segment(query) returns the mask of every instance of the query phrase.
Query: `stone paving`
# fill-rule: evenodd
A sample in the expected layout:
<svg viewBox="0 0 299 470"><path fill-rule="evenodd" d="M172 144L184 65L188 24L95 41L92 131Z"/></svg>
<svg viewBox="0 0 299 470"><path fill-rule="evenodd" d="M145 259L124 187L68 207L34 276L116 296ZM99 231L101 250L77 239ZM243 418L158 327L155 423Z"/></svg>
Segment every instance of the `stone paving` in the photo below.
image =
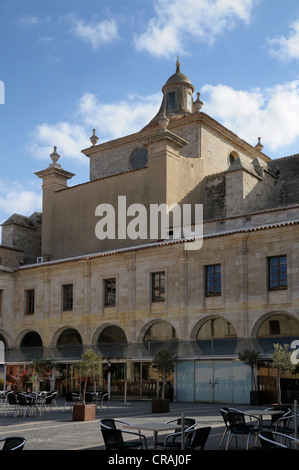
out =
<svg viewBox="0 0 299 470"><path fill-rule="evenodd" d="M212 429L206 445L205 450L218 452L224 450L225 444L220 449L219 445L224 429L224 425L219 408L225 404L193 403L171 403L170 413L152 413L150 401L133 401L125 403L115 400L109 400L109 411L105 404L101 412L98 407L95 421L73 421L71 407L67 406L64 412L64 398L58 398L56 407L53 403L52 410L48 410L40 416L32 415L14 417L14 408L7 411L7 407L2 404L0 406L0 438L16 435L25 437L27 441L24 450L51 450L55 451L86 450L104 450L104 446L99 421L103 417L111 417L125 420L133 424L148 421L164 422L170 419L183 416L195 418L198 422L198 427L211 426ZM143 432L148 438L148 446L152 446L152 432ZM239 409L249 409L248 405L241 405ZM234 442L231 449L234 449Z"/></svg>

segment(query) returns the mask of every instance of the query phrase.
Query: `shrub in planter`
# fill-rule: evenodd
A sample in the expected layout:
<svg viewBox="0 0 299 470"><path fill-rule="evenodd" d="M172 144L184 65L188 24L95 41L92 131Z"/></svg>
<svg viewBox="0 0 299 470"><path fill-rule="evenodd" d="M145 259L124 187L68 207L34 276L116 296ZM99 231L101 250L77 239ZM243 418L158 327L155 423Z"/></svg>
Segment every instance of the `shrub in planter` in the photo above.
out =
<svg viewBox="0 0 299 470"><path fill-rule="evenodd" d="M157 398L152 400L152 412L159 413L169 412L170 406L170 399L165 399L165 387L167 376L174 371L176 360L176 356L172 352L165 348L162 348L155 352L154 359L154 365L162 376L162 390L161 399Z"/></svg>
<svg viewBox="0 0 299 470"><path fill-rule="evenodd" d="M85 400L88 377L95 376L99 371L99 366L102 361L102 357L98 355L91 349L88 349L82 356L81 361L77 364L77 368L80 373L84 378L84 383L82 395L82 403L78 403L73 405L73 420L78 421L95 420L96 406L97 405L88 403L87 405Z"/></svg>

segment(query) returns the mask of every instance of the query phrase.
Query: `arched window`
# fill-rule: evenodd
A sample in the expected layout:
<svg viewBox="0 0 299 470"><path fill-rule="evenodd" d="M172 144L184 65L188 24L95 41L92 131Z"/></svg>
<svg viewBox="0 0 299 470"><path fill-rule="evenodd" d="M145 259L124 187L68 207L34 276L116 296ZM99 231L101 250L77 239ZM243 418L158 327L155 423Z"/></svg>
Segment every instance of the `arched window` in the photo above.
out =
<svg viewBox="0 0 299 470"><path fill-rule="evenodd" d="M258 342L263 349L265 354L272 354L274 349L273 344L278 343L282 345L286 344L290 345L294 338L299 338L299 321L292 316L285 313L276 313L266 318L260 325L257 332L257 338Z"/></svg>
<svg viewBox="0 0 299 470"><path fill-rule="evenodd" d="M64 357L75 358L81 357L83 352L82 341L81 336L77 330L71 328L63 331L58 338L57 343L57 347L59 351Z"/></svg>
<svg viewBox="0 0 299 470"><path fill-rule="evenodd" d="M168 322L162 321L160 321L155 323L151 326L149 328L146 332L144 336L144 342L153 341L165 341L176 340L177 338L176 331Z"/></svg>
<svg viewBox="0 0 299 470"><path fill-rule="evenodd" d="M132 169L137 169L146 167L148 163L148 149L145 147L139 147L132 152L131 159L130 161Z"/></svg>
<svg viewBox="0 0 299 470"><path fill-rule="evenodd" d="M127 341L126 336L124 332L120 327L112 325L105 327L98 337L98 343L126 343Z"/></svg>
<svg viewBox="0 0 299 470"><path fill-rule="evenodd" d="M210 354L214 355L221 354L234 354L236 351L237 342L238 340L235 328L230 322L223 318L219 317L214 317L206 321L200 328L197 334L196 340L197 340L200 347L205 354Z"/></svg>
<svg viewBox="0 0 299 470"><path fill-rule="evenodd" d="M28 359L32 359L32 360L42 356L42 351L43 345L42 340L40 336L37 332L32 331L27 333L26 333L22 339L20 344L20 348L22 352Z"/></svg>
<svg viewBox="0 0 299 470"><path fill-rule="evenodd" d="M229 165L230 167L239 156L237 152L233 151L231 152L230 153L228 158L229 162Z"/></svg>

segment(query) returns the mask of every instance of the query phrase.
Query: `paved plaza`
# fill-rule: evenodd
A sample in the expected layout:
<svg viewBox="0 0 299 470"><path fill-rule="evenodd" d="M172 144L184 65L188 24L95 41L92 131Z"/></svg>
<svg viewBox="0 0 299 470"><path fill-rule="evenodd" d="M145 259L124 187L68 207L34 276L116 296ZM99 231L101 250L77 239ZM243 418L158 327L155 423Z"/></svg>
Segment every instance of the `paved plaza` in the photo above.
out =
<svg viewBox="0 0 299 470"><path fill-rule="evenodd" d="M27 441L24 450L40 451L80 451L105 450L99 422L101 418L106 417L122 419L132 424L143 423L147 421L156 421L162 423L173 418L177 418L182 416L195 418L198 423L197 427L211 426L211 431L205 449L207 455L214 461L220 457L225 461L228 454L233 455L230 451L225 451L225 442L220 449L219 445L224 429L224 424L219 409L226 404L192 403L182 403L172 402L169 413L151 413L151 401L129 401L125 403L120 400L109 400L109 411L105 404L102 410L98 407L95 421L73 421L71 407L67 406L64 411L64 398L57 398L57 405L53 404L52 409L45 412L40 416L32 415L14 417L14 408L8 411L5 405L0 404L0 417L1 421L0 438L17 435L25 437ZM149 449L151 448L153 441L151 432L143 432L148 438ZM256 452L246 452L247 458L252 459ZM238 409L243 410L248 409L250 405L239 405ZM236 453L235 441L233 438L231 448ZM243 447L240 439L239 450ZM150 451L156 453L161 451Z"/></svg>

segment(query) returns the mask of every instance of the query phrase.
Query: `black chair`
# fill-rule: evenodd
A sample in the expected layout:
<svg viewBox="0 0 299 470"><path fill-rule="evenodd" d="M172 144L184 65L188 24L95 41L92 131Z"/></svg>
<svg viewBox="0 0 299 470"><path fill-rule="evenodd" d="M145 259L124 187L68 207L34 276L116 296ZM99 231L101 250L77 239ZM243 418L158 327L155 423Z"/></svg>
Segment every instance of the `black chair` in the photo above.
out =
<svg viewBox="0 0 299 470"><path fill-rule="evenodd" d="M263 431L258 434L262 450L266 450L266 451L279 449L281 450L285 449L290 450L290 449L295 450L295 448L292 449L291 445L290 447L290 441L296 439L291 436L281 433L270 431ZM283 438L285 440L285 444L283 444L282 442ZM277 442L279 441L276 439L280 439L281 442ZM287 440L289 444L289 445L286 444Z"/></svg>
<svg viewBox="0 0 299 470"><path fill-rule="evenodd" d="M281 411L281 413L279 414L272 415L270 421L269 419L264 421L263 422L263 429L275 430L276 428L277 421L287 417L291 415L291 409L285 406L275 405L266 409L265 411L271 410L276 411ZM282 424L281 420L279 424Z"/></svg>
<svg viewBox="0 0 299 470"><path fill-rule="evenodd" d="M14 416L16 416L18 411L19 405L16 393L10 392L7 395L6 400L7 398L7 403L6 416L7 414L12 407L14 411Z"/></svg>
<svg viewBox="0 0 299 470"><path fill-rule="evenodd" d="M74 393L70 392L67 392L65 395L65 402L63 412L65 411L66 406L70 406L70 409L72 409L72 407L75 402L75 398L78 398L78 395Z"/></svg>
<svg viewBox="0 0 299 470"><path fill-rule="evenodd" d="M246 447L246 451L248 449L250 437L254 434L257 434L260 430L260 426L259 424L255 426L246 422L244 413L240 412L232 412L227 412L228 426L228 431L229 435L227 440L226 449L228 449L234 434L236 438L236 446L238 447L237 437L240 435L242 436L247 435ZM259 423L258 418L256 418L258 423Z"/></svg>
<svg viewBox="0 0 299 470"><path fill-rule="evenodd" d="M240 410L232 408L227 407L223 407L219 409L222 416L225 425L225 429L222 435L219 445L219 447L221 447L223 443L224 439L226 435L229 430L229 423L227 413L230 412L240 412ZM249 424L250 427L252 427L252 424Z"/></svg>
<svg viewBox="0 0 299 470"><path fill-rule="evenodd" d="M23 450L24 446L26 442L26 439L22 437L6 437L8 438L4 438L0 439L0 441L4 441L4 444L1 450Z"/></svg>
<svg viewBox="0 0 299 470"><path fill-rule="evenodd" d="M106 450L125 450L136 449L141 448L147 450L147 441L145 436L140 433L133 432L128 430L117 429L116 424L118 423L126 425L129 425L129 423L125 421L117 419L108 418L106 419L101 419L100 424ZM125 441L123 438L123 434L124 435L138 436L138 439Z"/></svg>
<svg viewBox="0 0 299 470"><path fill-rule="evenodd" d="M275 430L275 432L279 432L285 434L291 435L295 435L295 419L296 415L288 415L285 417L279 418L276 423ZM299 415L297 415L297 434L299 434Z"/></svg>
<svg viewBox="0 0 299 470"><path fill-rule="evenodd" d="M203 450L204 448L210 433L211 429L211 427L202 427L204 428L199 428L191 430L186 433L185 450Z"/></svg>
<svg viewBox="0 0 299 470"><path fill-rule="evenodd" d="M179 428L175 428L174 432L169 434L166 436L165 440L157 442L157 446L170 449L171 448L180 450L181 446L181 431L182 433L181 427L177 427ZM193 418L184 418L184 424L185 432L186 432L192 429L197 425L197 421ZM174 422L179 426L181 426L181 422L182 422L181 418L176 418L178 419L174 419L166 421L165 424L168 424Z"/></svg>
<svg viewBox="0 0 299 470"><path fill-rule="evenodd" d="M85 395L85 403L94 403L95 401L95 394L91 392L86 392Z"/></svg>
<svg viewBox="0 0 299 470"><path fill-rule="evenodd" d="M26 415L28 410L32 411L31 412L31 415L33 415L33 411L35 410L37 415L38 410L37 405L37 401L35 396L26 395L26 394L19 393L17 397L18 401L18 406L17 415L20 410L23 412L23 417L27 416Z"/></svg>

